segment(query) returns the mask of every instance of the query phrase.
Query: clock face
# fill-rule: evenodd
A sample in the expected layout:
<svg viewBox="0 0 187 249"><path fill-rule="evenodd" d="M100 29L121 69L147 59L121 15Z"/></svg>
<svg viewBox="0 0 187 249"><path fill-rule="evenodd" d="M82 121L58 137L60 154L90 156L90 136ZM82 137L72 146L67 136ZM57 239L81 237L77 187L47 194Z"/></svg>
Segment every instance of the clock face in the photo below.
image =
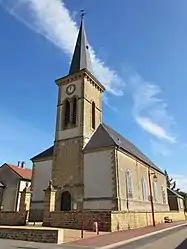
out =
<svg viewBox="0 0 187 249"><path fill-rule="evenodd" d="M76 85L72 84L70 85L66 88L66 92L68 95L72 94L75 90L75 86Z"/></svg>

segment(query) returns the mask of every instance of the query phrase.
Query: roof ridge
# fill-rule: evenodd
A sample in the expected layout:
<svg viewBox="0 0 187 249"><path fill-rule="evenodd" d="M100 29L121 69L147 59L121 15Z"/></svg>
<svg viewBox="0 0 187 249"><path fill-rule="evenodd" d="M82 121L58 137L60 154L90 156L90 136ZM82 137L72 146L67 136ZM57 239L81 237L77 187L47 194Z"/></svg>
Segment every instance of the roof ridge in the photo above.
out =
<svg viewBox="0 0 187 249"><path fill-rule="evenodd" d="M110 127L107 125L103 123L102 122L102 126L107 133L113 141L115 144L116 145L117 145L115 141L114 140L111 135L106 128L107 126L110 130Z"/></svg>

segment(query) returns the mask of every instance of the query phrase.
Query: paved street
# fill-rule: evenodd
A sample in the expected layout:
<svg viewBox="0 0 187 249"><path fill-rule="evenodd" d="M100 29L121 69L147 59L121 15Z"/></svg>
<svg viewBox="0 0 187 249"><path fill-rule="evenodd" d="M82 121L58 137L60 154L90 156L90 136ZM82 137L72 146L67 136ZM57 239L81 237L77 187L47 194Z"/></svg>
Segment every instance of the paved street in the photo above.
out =
<svg viewBox="0 0 187 249"><path fill-rule="evenodd" d="M143 239L137 241L118 248L119 249L172 249L187 249L187 226L186 226L179 228L169 231L156 235ZM84 246L85 247L77 246L57 245L38 243L21 241L7 240L0 239L0 249L78 249L87 248ZM88 248L95 248L93 247L86 247Z"/></svg>
<svg viewBox="0 0 187 249"><path fill-rule="evenodd" d="M143 239L137 241L118 248L119 249L164 249L187 249L187 226L186 226L184 227L183 227L166 232L159 234Z"/></svg>

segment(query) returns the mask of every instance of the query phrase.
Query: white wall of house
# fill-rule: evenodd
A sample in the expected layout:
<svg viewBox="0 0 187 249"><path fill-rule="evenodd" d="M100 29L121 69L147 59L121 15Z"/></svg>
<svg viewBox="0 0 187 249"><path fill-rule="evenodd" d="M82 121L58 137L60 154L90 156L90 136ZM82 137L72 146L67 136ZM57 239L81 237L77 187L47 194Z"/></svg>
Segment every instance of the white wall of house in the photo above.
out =
<svg viewBox="0 0 187 249"><path fill-rule="evenodd" d="M29 187L31 185L31 181L25 180L20 180L19 187L18 197L17 204L17 211L19 211L20 201L21 196L21 192L23 191L26 186L26 184L27 182Z"/></svg>
<svg viewBox="0 0 187 249"><path fill-rule="evenodd" d="M84 208L87 209L111 209L112 207L112 203L109 199L113 197L112 180L112 163L111 156L112 150L107 150L103 151L100 151L88 153L87 152L84 156L84 199L85 197ZM105 199L108 198L108 200Z"/></svg>
<svg viewBox="0 0 187 249"><path fill-rule="evenodd" d="M34 168L33 166L34 172L34 176L32 180L32 198L31 209L34 209L43 208L43 203L42 203L44 199L44 192L43 190L47 188L49 181L51 178L52 160L45 160L47 161L34 162Z"/></svg>

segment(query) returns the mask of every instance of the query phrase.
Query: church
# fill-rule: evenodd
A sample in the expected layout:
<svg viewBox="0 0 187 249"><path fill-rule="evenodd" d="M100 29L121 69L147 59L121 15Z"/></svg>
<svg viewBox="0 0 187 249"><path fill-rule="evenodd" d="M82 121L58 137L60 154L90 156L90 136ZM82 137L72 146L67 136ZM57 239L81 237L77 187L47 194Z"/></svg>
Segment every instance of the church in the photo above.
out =
<svg viewBox="0 0 187 249"><path fill-rule="evenodd" d="M164 173L132 143L106 124L103 123L102 116L102 94L106 88L93 76L92 64L84 26L84 21L82 16L81 23L72 59L69 72L66 76L60 78L55 81L58 88L58 99L56 115L56 127L54 145L30 159L33 164L31 212L31 216L41 217L44 204L44 190L48 185L50 179L56 191L55 204L55 211L88 210L144 211L151 211L150 198L153 198L154 207L155 211L169 211L167 193L166 178Z"/></svg>

